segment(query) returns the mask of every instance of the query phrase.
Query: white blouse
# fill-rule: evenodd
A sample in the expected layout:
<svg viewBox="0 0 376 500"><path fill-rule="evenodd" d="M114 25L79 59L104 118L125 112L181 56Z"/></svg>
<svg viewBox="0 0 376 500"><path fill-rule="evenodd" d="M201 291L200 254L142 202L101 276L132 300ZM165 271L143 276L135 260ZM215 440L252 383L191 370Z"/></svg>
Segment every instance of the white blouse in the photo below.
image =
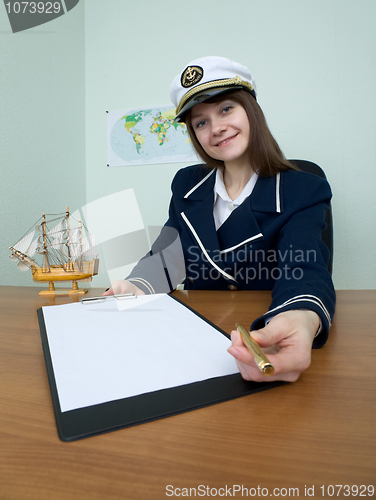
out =
<svg viewBox="0 0 376 500"><path fill-rule="evenodd" d="M213 213L214 213L214 217L216 230L221 226L230 215L232 211L238 207L252 192L258 178L258 174L254 173L240 194L235 200L231 200L226 190L223 179L223 174L221 170L217 168L216 175L216 179L214 189L215 197Z"/></svg>

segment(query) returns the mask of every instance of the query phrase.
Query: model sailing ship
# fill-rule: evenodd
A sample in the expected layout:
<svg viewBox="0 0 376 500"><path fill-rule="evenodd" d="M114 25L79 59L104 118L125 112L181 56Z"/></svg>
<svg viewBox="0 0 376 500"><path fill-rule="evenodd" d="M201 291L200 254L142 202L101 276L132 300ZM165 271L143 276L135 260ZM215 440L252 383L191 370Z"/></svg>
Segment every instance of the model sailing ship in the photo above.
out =
<svg viewBox="0 0 376 500"><path fill-rule="evenodd" d="M88 290L78 288L77 281L92 281L92 276L98 274L99 261L97 257L94 240L80 220L75 220L70 213L67 206L66 213L57 215L43 215L19 241L9 248L12 252L10 259L16 261L19 269L23 271L31 270L33 281L40 283L49 283L49 289L41 291L40 295L53 295L58 293L83 294ZM72 281L72 288L68 291L54 288L54 282L65 282Z"/></svg>

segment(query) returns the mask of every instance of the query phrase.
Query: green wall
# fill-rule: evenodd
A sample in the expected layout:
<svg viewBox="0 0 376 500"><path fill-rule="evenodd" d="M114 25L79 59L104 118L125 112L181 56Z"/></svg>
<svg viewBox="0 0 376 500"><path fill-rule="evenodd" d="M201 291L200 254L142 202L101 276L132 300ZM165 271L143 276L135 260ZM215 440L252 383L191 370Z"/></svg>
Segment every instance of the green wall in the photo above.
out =
<svg viewBox="0 0 376 500"><path fill-rule="evenodd" d="M0 5L0 201L1 210L0 285L33 285L30 272L20 272L14 262L10 262L8 247L17 241L43 213L63 213L68 205L72 212L86 202L85 166L85 61L84 4L80 2L73 10L51 22L22 32L12 33L4 6Z"/></svg>

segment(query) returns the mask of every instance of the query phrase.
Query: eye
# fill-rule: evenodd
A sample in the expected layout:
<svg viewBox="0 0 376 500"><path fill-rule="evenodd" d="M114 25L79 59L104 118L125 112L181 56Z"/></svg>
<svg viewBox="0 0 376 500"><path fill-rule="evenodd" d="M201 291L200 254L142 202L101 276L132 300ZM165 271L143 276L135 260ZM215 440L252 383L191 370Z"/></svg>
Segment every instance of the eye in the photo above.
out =
<svg viewBox="0 0 376 500"><path fill-rule="evenodd" d="M234 106L227 105L229 106L224 106L226 107L222 108L222 113L225 114L229 113L233 107Z"/></svg>
<svg viewBox="0 0 376 500"><path fill-rule="evenodd" d="M202 120L198 122L195 126L196 130L198 128L202 128L206 123L206 121L204 120Z"/></svg>

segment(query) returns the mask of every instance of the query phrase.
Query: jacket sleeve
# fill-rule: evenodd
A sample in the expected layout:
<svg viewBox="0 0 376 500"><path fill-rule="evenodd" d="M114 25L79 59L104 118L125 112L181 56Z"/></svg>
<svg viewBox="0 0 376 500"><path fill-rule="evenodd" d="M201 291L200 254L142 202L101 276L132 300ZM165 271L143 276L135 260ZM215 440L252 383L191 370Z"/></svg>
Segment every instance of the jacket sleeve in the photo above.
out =
<svg viewBox="0 0 376 500"><path fill-rule="evenodd" d="M180 237L180 227L175 209L174 194L170 202L169 213L169 218L165 225L163 226L159 235L153 244L149 253L140 260L126 279L132 282L147 294L156 293L168 293L174 290L185 278L185 265L183 252ZM172 183L172 189L174 193L174 182L179 173L175 177Z"/></svg>
<svg viewBox="0 0 376 500"><path fill-rule="evenodd" d="M325 225L325 212L330 202L331 196L330 187L326 180L317 177L308 188L294 194L294 202L298 208L294 211L289 219L279 232L277 244L279 273L272 291L272 301L269 311L252 323L251 329L255 330L263 327L268 319L284 311L296 309L307 309L315 311L321 319L322 328L314 341L313 347L320 347L326 342L334 313L335 307L335 292L330 273L327 269L329 257L329 250L320 238Z"/></svg>

